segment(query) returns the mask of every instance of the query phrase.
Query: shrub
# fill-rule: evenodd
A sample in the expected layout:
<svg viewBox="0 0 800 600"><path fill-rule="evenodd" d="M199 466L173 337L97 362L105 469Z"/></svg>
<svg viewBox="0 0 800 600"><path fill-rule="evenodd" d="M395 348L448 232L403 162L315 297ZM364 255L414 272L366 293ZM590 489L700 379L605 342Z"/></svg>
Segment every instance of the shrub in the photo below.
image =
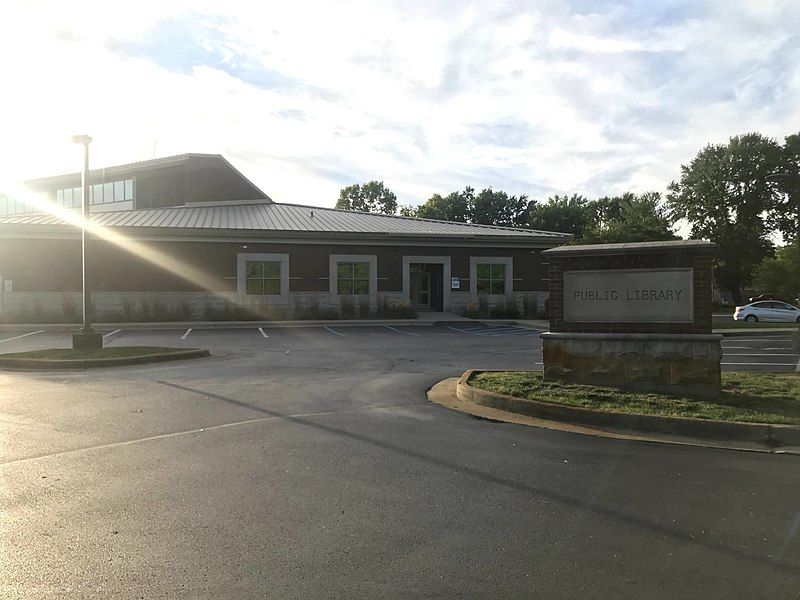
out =
<svg viewBox="0 0 800 600"><path fill-rule="evenodd" d="M477 303L471 303L466 305L462 311L462 315L469 318L485 318L489 316L489 307L487 298L484 296L479 296Z"/></svg>
<svg viewBox="0 0 800 600"><path fill-rule="evenodd" d="M81 322L82 319L72 298L65 294L62 298L62 310L63 322L68 323L76 323Z"/></svg>
<svg viewBox="0 0 800 600"><path fill-rule="evenodd" d="M340 302L340 310L342 318L351 318L355 316L355 308L353 303L351 299L347 298L342 298Z"/></svg>
<svg viewBox="0 0 800 600"><path fill-rule="evenodd" d="M339 318L338 311L332 308L320 308L319 301L314 298L303 303L296 301L294 315L294 319L311 320L334 320Z"/></svg>
<svg viewBox="0 0 800 600"><path fill-rule="evenodd" d="M391 318L412 319L417 317L417 313L409 304L402 301L398 302L389 301L387 298L382 296L379 299L377 310L377 316L381 318Z"/></svg>
<svg viewBox="0 0 800 600"><path fill-rule="evenodd" d="M359 317L366 319L371 316L371 311L370 307L369 302L362 299L359 302Z"/></svg>
<svg viewBox="0 0 800 600"><path fill-rule="evenodd" d="M539 314L538 300L536 296L525 296L523 304L523 313L525 317L534 318L538 318Z"/></svg>
<svg viewBox="0 0 800 600"><path fill-rule="evenodd" d="M494 318L507 318L511 319L519 317L519 310L517 305L511 297L507 297L502 304L498 304L490 309L490 316Z"/></svg>

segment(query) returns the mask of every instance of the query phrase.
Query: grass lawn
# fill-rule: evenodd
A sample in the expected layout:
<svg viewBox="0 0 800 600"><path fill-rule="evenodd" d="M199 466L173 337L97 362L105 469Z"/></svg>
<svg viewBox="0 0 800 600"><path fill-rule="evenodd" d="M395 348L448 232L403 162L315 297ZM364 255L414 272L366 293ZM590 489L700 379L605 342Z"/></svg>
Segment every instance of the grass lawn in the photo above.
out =
<svg viewBox="0 0 800 600"><path fill-rule="evenodd" d="M749 323L742 321L712 321L712 329L737 329L760 328L789 328L800 329L800 324L792 322L780 323L769 322L767 323L763 322Z"/></svg>
<svg viewBox="0 0 800 600"><path fill-rule="evenodd" d="M0 354L0 358L25 358L59 360L74 359L89 359L112 358L143 356L179 352L189 350L185 348L154 347L144 346L120 346L88 351L77 351L70 348L56 349L50 349L4 354Z"/></svg>
<svg viewBox="0 0 800 600"><path fill-rule="evenodd" d="M622 391L615 388L544 381L541 372L510 371L506 372L480 372L472 375L469 384L480 389L527 399L606 411L733 421L800 425L800 373L768 373L734 372L722 373L723 394L717 399L696 399L658 394Z"/></svg>

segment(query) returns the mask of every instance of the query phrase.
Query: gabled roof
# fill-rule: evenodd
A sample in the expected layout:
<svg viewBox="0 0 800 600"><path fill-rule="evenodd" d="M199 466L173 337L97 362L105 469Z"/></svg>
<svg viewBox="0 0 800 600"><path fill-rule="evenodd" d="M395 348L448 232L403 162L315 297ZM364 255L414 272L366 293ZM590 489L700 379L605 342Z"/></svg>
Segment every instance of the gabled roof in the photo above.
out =
<svg viewBox="0 0 800 600"><path fill-rule="evenodd" d="M90 180L132 175L138 172L150 171L177 166L183 166L191 170L196 167L201 168L213 163L232 172L253 189L253 197L270 201L270 198L221 155L217 154L187 153L171 156L90 170ZM42 189L69 183L80 179L81 173L76 172L28 180L24 184L33 189Z"/></svg>
<svg viewBox="0 0 800 600"><path fill-rule="evenodd" d="M568 242L571 238L570 234L535 230L443 221L349 211L310 206L259 201L234 201L222 203L201 203L158 209L97 213L92 215L92 221L105 227L156 230L166 233L232 233L237 232L274 237L289 235L305 237L372 237L447 238L452 239L465 238L545 243L550 246ZM61 218L47 214L0 216L0 229L15 225L25 227L67 225Z"/></svg>

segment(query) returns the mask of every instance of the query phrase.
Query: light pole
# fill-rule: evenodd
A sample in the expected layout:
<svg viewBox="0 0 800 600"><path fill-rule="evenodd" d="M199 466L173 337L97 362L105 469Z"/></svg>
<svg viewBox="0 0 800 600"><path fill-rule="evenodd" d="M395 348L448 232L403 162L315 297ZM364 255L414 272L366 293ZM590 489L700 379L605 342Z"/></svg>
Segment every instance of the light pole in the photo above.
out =
<svg viewBox="0 0 800 600"><path fill-rule="evenodd" d="M77 135L72 138L73 143L83 144L84 150L84 162L82 174L82 213L83 217L81 229L82 284L82 307L83 325L80 333L73 335L73 350L90 350L102 348L102 335L93 331L91 320L91 304L88 275L87 254L87 232L86 227L90 217L89 192L89 145L93 138L87 135Z"/></svg>

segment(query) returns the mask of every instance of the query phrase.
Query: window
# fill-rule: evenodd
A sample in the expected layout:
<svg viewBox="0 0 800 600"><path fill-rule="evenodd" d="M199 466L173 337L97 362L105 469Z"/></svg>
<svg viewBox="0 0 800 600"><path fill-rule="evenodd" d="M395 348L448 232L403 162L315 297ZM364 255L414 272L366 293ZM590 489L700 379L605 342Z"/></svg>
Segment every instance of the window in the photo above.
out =
<svg viewBox="0 0 800 600"><path fill-rule="evenodd" d="M505 276L506 264L487 264L479 263L477 266L477 293L500 295L505 294Z"/></svg>
<svg viewBox="0 0 800 600"><path fill-rule="evenodd" d="M369 262L337 262L337 290L339 295L364 295L369 294Z"/></svg>
<svg viewBox="0 0 800 600"><path fill-rule="evenodd" d="M253 261L247 260L245 263L245 293L248 295L279 295L281 292L281 263L278 261Z"/></svg>
<svg viewBox="0 0 800 600"><path fill-rule="evenodd" d="M133 200L133 180L130 179L98 184L89 185L89 200L90 204L103 204L117 202L129 201ZM76 187L74 188L61 189L56 191L56 203L67 208L82 206L82 187Z"/></svg>
<svg viewBox="0 0 800 600"><path fill-rule="evenodd" d="M114 191L113 197L115 202L124 201L124 181L117 181L113 183Z"/></svg>

